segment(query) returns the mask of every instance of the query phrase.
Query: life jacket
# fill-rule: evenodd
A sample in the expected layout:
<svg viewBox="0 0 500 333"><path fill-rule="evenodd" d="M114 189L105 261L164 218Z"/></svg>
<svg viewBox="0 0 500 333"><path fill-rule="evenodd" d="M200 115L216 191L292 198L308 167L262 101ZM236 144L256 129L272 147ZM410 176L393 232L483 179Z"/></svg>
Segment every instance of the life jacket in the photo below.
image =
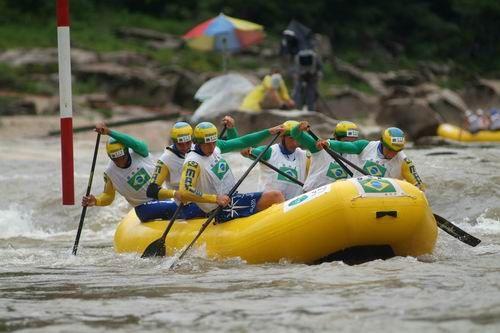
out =
<svg viewBox="0 0 500 333"><path fill-rule="evenodd" d="M274 144L268 149L271 150L271 155L268 161L269 163L285 173L304 183L306 176L307 160L306 151L297 147L293 153L286 155L281 151L279 144ZM285 200L295 197L303 192L302 186L295 183L266 166L261 165L261 171L260 180L266 191L275 190L282 192L285 197Z"/></svg>
<svg viewBox="0 0 500 333"><path fill-rule="evenodd" d="M195 187L197 191L203 193L221 195L228 194L229 192L236 183L235 178L226 160L222 156L220 148L216 147L213 153L209 156L204 156L194 151L189 152L186 156L184 163L187 163L191 161L197 162L201 169L201 173ZM204 212L209 212L217 207L217 204L207 203L200 203L196 203Z"/></svg>
<svg viewBox="0 0 500 333"><path fill-rule="evenodd" d="M159 158L164 164L168 168L169 174L169 180L165 181L167 189L172 189L176 190L178 189L184 161L184 157L175 153L171 147L167 147L163 153Z"/></svg>
<svg viewBox="0 0 500 333"><path fill-rule="evenodd" d="M154 162L150 153L146 158L136 153L131 149L129 149L131 163L128 168L121 168L115 165L114 161L109 161L105 173L110 179L116 191L119 193L134 207L151 200L146 194L148 184L155 167Z"/></svg>
<svg viewBox="0 0 500 333"><path fill-rule="evenodd" d="M319 187L336 181L342 179L346 179L350 177L345 170L324 150L320 150L312 154L310 170L304 185L304 191L309 191ZM360 164L358 155L352 154L339 154L357 166ZM347 166L353 173L354 178L362 174L348 166Z"/></svg>
<svg viewBox="0 0 500 333"><path fill-rule="evenodd" d="M381 177L386 177L398 179L403 179L402 174L402 166L405 161L406 156L404 152L400 151L391 159L385 159L379 149L380 141L370 141L368 145L363 150L359 155L359 158L363 163L362 169L372 176Z"/></svg>

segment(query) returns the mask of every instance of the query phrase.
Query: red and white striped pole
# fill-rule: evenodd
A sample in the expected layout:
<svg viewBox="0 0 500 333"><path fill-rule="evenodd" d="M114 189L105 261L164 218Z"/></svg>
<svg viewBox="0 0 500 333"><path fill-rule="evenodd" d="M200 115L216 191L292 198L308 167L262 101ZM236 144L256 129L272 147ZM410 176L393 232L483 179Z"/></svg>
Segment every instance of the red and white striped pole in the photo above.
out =
<svg viewBox="0 0 500 333"><path fill-rule="evenodd" d="M69 0L57 0L57 14L58 56L59 80L60 108L61 148L62 178L62 201L63 205L74 205L75 201L74 188L74 172L73 149L72 100L71 71L70 53Z"/></svg>

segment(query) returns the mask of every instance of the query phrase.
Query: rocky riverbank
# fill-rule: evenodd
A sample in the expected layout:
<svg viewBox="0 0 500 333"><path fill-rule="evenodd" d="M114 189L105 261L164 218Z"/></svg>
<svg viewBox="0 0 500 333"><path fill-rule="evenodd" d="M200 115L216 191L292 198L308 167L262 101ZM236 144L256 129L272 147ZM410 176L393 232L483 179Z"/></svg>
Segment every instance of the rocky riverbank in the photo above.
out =
<svg viewBox="0 0 500 333"><path fill-rule="evenodd" d="M438 124L444 122L462 124L465 109L486 108L500 105L500 80L476 78L463 89L454 91L439 85L457 70L455 64L420 63L417 69L376 72L364 70L362 64L351 64L333 56L329 43L323 39L320 50L325 61L335 68L336 72L369 86L372 93L361 92L351 87L328 86L323 96L318 102L318 111L322 116L310 115L312 123L317 125L334 124L336 119L351 119L368 126L398 126L406 131L410 139L434 135ZM189 114L198 106L193 98L196 91L206 80L220 74L215 72L200 73L165 64L145 55L129 51L103 53L73 48L72 53L73 81L78 88L74 93L74 112L86 120L127 117L137 114L169 113L180 109L184 119L189 119ZM7 121L7 116L18 115L40 116L57 115L58 107L57 49L53 48L13 49L0 52L0 64L11 71L9 75L3 75L0 81L0 116L4 116L2 132L16 122ZM144 29L127 29L120 32L123 38L139 38L149 41L150 47L176 49L183 46L178 37ZM262 68L244 73L257 81L267 71L266 65L280 60L276 48L263 46L242 57L254 57L262 64ZM280 118L292 116L291 113L277 117L275 113L262 113L258 117L236 114L243 129L253 130ZM298 116L304 117L299 111Z"/></svg>

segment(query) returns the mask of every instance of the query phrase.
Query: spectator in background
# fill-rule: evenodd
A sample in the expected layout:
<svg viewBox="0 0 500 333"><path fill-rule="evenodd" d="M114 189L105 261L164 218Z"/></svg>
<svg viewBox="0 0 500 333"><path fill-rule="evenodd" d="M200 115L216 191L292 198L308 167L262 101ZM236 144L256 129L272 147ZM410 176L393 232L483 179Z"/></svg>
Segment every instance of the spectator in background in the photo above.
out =
<svg viewBox="0 0 500 333"><path fill-rule="evenodd" d="M317 53L311 49L306 49L298 52L295 57L294 72L294 79L293 98L297 108L302 109L305 105L309 111L316 110L316 101L319 95L318 92L318 84L322 74L322 63Z"/></svg>
<svg viewBox="0 0 500 333"><path fill-rule="evenodd" d="M500 130L500 110L494 108L489 110L490 125L489 129L493 131L497 131Z"/></svg>
<svg viewBox="0 0 500 333"><path fill-rule="evenodd" d="M244 99L240 107L241 110L255 112L259 112L265 109L290 109L294 107L295 103L290 97L285 83L278 69L274 68L271 73L265 76L261 84L255 87Z"/></svg>

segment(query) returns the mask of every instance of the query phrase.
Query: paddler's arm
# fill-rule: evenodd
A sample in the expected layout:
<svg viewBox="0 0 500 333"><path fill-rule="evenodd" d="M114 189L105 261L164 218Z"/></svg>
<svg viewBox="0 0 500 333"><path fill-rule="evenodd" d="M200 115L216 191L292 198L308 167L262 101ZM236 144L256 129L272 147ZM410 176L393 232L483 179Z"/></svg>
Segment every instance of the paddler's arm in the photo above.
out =
<svg viewBox="0 0 500 333"><path fill-rule="evenodd" d="M425 186L422 181L416 170L416 169L413 163L409 158L405 157L402 164L402 170L401 170L403 178L408 182L423 191L425 190Z"/></svg>
<svg viewBox="0 0 500 333"><path fill-rule="evenodd" d="M312 153L316 153L320 150L316 147L316 142L309 133L305 132L309 126L307 122L300 122L300 123L292 128L290 132L291 136L304 148L308 150Z"/></svg>
<svg viewBox="0 0 500 333"><path fill-rule="evenodd" d="M147 157L149 153L148 147L146 143L134 137L118 131L114 130L109 130L109 136L115 139L126 146L130 148L135 152L140 155L144 157Z"/></svg>
<svg viewBox="0 0 500 333"><path fill-rule="evenodd" d="M260 153L267 147L265 146L258 146L260 147L253 148L249 148L249 153L256 157L260 155ZM270 150L272 149L268 149L264 154L261 159L267 161L270 159L272 151ZM249 158L254 159L252 156L248 156Z"/></svg>
<svg viewBox="0 0 500 333"><path fill-rule="evenodd" d="M226 131L226 140L234 139L239 137L239 134L235 126L235 122L233 117L229 116L225 116L222 121L223 125L226 126L227 130Z"/></svg>
<svg viewBox="0 0 500 333"><path fill-rule="evenodd" d="M148 197L154 199L159 200L163 200L171 198L175 196L175 190L170 189L162 188L162 184L163 184L165 180L170 179L170 173L168 167L162 160L158 160L153 174L147 189L146 193Z"/></svg>
<svg viewBox="0 0 500 333"><path fill-rule="evenodd" d="M187 161L183 166L182 172L179 185L179 191L181 199L184 203L189 202L213 203L217 203L217 194L208 194L202 193L196 189L196 186L200 176L201 172L201 168L197 162L193 161Z"/></svg>
<svg viewBox="0 0 500 333"><path fill-rule="evenodd" d="M91 195L82 197L82 206L92 207L93 206L105 206L109 205L113 202L115 195L115 190L113 185L111 181L108 176L104 172L104 189L102 193L97 196Z"/></svg>
<svg viewBox="0 0 500 333"><path fill-rule="evenodd" d="M238 138L224 141L225 140L217 140L217 147L219 147L222 153L225 153L233 151L238 151L258 144L262 141L266 139L271 135L276 133L283 132L284 129L282 125L260 131L247 134Z"/></svg>
<svg viewBox="0 0 500 333"><path fill-rule="evenodd" d="M349 142L334 140L329 139L328 141L327 139L328 145L329 147L335 151L340 153L355 154L360 154L366 147L369 143L369 141L365 140L359 140L351 142Z"/></svg>

